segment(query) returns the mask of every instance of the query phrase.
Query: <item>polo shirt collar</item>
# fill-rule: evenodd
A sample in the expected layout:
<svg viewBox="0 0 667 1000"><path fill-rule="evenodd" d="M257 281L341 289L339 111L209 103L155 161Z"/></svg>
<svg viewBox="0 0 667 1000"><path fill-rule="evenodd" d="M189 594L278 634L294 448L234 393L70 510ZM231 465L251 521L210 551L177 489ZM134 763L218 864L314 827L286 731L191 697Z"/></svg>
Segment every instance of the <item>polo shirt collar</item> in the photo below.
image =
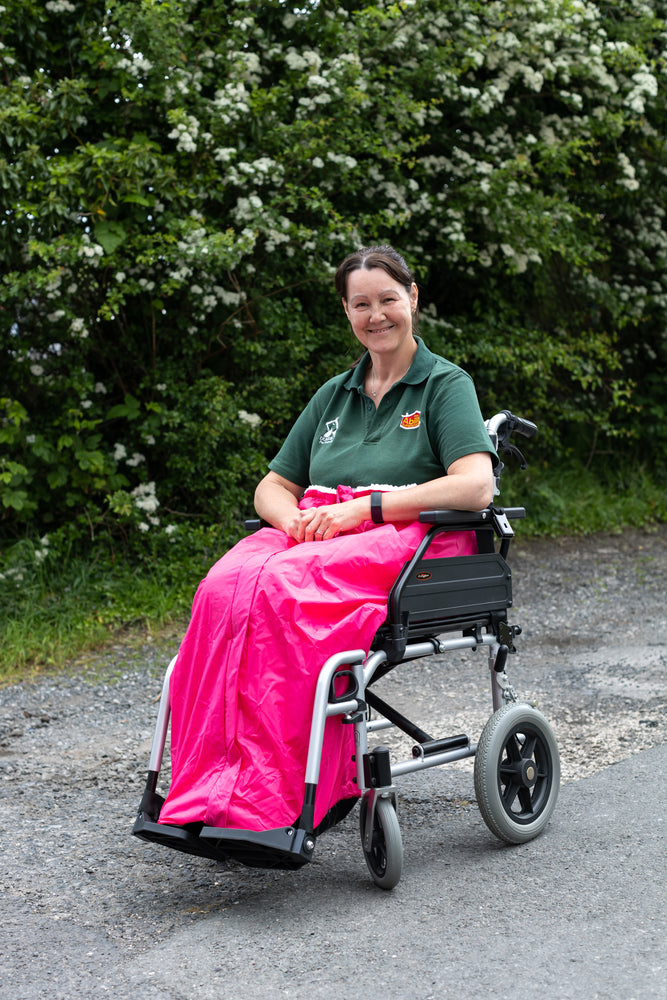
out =
<svg viewBox="0 0 667 1000"><path fill-rule="evenodd" d="M410 368L399 382L414 385L420 384L429 376L435 363L436 357L426 346L420 337L415 337L417 344L417 350ZM370 356L367 350L358 363L352 370L343 384L346 389L362 391Z"/></svg>

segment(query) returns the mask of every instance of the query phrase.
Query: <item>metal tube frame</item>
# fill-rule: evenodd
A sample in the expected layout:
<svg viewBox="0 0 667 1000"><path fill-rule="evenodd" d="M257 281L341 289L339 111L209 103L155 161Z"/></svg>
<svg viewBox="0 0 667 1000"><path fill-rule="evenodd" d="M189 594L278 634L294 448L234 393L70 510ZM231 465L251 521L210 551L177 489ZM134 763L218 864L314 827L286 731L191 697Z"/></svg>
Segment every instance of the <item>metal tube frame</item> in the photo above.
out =
<svg viewBox="0 0 667 1000"><path fill-rule="evenodd" d="M178 657L174 656L168 666L164 678L153 740L149 765L149 770L157 775L160 771L169 724L170 712L170 695L169 688L170 678Z"/></svg>
<svg viewBox="0 0 667 1000"><path fill-rule="evenodd" d="M387 661L387 654L383 651L372 652L367 656L365 651L358 649L336 653L325 662L318 677L312 713L309 745L305 776L305 785L317 787L320 772L325 724L329 717L345 715L354 727L356 778L360 794L367 797L367 806L370 810L366 830L372 830L372 816L377 798L389 796L395 801L394 778L474 756L477 748L476 744L397 762L391 765L392 785L385 788L371 788L367 785L364 764L368 751L368 734L392 728L392 723L383 718L371 721L366 718L365 691L379 667ZM494 712L503 704L503 692L494 669L498 646L497 638L490 633L479 636L467 636L408 644L404 659L409 660L460 649L476 649L480 644L488 647ZM160 772L170 720L170 678L178 657L174 657L169 664L164 677L148 769L157 776ZM350 693L337 701L330 701L334 677L344 667L353 677Z"/></svg>
<svg viewBox="0 0 667 1000"><path fill-rule="evenodd" d="M362 795L379 790L367 787L363 760L368 751L368 734L392 727L385 719L369 722L365 716L365 691L377 670L388 658L384 651L372 652L368 657L361 649L337 653L326 661L319 675L313 709L306 773L306 784L317 785L320 770L325 719L335 715L357 716L354 722L355 756L357 773L357 784ZM442 640L408 644L405 651L405 660L466 648L474 649L481 645L488 646L494 710L502 704L502 692L498 685L493 667L498 648L497 638L489 633L481 636L465 636ZM469 746L399 762L391 766L391 778L474 756L477 745ZM348 668L354 676L356 689L345 701L329 702L329 696L334 675L343 667Z"/></svg>

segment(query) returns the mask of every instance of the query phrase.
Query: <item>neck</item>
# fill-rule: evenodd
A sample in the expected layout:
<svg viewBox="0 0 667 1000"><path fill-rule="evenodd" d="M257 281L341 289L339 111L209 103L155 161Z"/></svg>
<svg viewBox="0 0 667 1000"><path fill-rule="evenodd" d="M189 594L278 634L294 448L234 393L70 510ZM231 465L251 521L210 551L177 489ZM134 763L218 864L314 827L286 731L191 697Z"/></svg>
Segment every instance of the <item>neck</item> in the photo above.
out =
<svg viewBox="0 0 667 1000"><path fill-rule="evenodd" d="M399 353L386 354L369 351L370 360L368 370L372 372L378 382L397 382L407 373L414 359L417 349L417 343L414 339Z"/></svg>
<svg viewBox="0 0 667 1000"><path fill-rule="evenodd" d="M377 402L393 385L401 380L410 368L417 349L417 345L414 340L408 352L402 352L400 356L393 355L389 357L382 355L377 355L369 351L370 358L366 378L366 390L373 398Z"/></svg>

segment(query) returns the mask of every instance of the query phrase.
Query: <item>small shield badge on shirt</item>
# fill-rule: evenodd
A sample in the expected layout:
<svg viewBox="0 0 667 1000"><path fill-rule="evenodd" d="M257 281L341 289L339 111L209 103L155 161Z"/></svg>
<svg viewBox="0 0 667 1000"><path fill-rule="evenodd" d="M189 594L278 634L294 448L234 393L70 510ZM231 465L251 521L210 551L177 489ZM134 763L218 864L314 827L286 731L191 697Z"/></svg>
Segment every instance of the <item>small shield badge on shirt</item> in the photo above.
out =
<svg viewBox="0 0 667 1000"><path fill-rule="evenodd" d="M339 422L339 418L335 418L334 420L328 421L327 420L325 433L319 438L319 443L325 445L330 444L334 441L338 428Z"/></svg>
<svg viewBox="0 0 667 1000"><path fill-rule="evenodd" d="M410 430L418 429L420 425L421 415L420 411L415 411L411 413L402 415L400 424L400 428Z"/></svg>

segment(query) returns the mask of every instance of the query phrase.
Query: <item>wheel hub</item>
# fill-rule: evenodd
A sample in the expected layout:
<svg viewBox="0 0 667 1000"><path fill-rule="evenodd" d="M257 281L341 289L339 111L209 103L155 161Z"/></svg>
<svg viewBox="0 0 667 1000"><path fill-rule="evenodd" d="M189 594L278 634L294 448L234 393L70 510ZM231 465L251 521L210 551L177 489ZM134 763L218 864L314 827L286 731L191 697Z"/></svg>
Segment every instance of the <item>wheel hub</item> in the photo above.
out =
<svg viewBox="0 0 667 1000"><path fill-rule="evenodd" d="M526 759L521 762L520 776L520 781L523 786L531 789L537 780L538 772L535 761L531 759Z"/></svg>

